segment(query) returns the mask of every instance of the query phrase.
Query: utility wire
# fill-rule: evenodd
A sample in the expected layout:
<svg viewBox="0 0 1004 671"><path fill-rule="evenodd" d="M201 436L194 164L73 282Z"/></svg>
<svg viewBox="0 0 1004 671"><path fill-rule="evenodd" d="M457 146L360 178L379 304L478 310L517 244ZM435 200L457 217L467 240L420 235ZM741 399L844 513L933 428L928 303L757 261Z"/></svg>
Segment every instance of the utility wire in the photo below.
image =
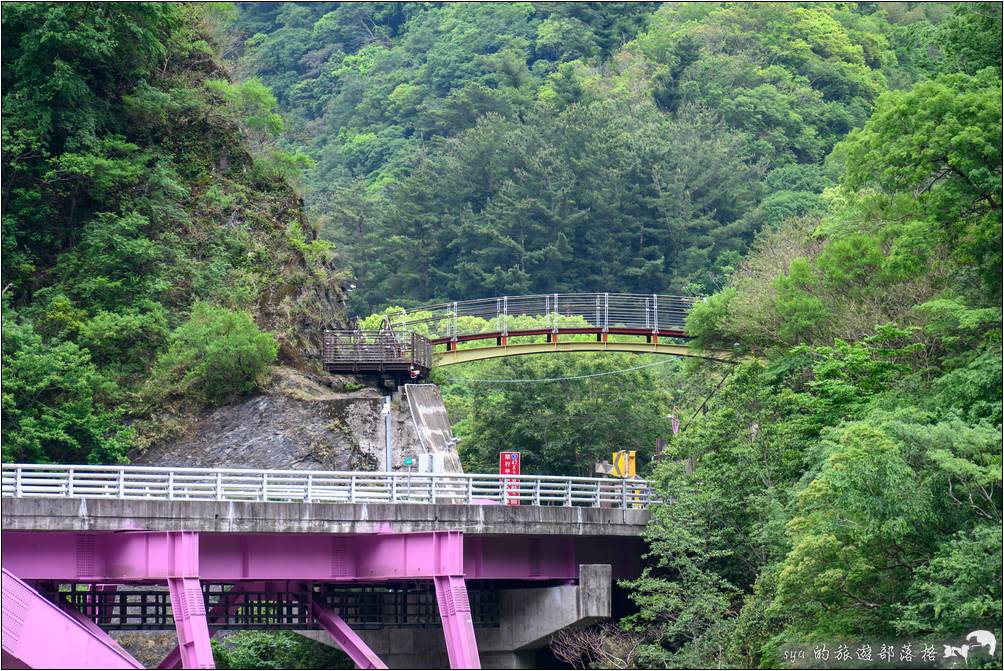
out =
<svg viewBox="0 0 1004 671"><path fill-rule="evenodd" d="M447 378L447 382L460 383L464 382L481 383L514 383L518 384L527 383L547 383L586 379L620 374L656 366L666 365L675 361L675 359L666 359L668 360L655 362L633 367L598 373L582 375L561 377L534 379L481 379L459 378Z"/></svg>
<svg viewBox="0 0 1004 671"><path fill-rule="evenodd" d="M732 369L727 369L719 383L704 400L692 417L687 422L682 428L680 432L681 434L688 427L702 410L706 408L708 402L714 395L721 388L725 381L732 371Z"/></svg>

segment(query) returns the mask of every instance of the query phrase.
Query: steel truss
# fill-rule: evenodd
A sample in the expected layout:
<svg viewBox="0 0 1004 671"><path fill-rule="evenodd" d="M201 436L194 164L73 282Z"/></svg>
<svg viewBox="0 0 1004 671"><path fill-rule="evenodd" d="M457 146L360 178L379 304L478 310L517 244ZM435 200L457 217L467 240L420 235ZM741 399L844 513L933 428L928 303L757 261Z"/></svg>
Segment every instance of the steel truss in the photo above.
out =
<svg viewBox="0 0 1004 671"><path fill-rule="evenodd" d="M210 624L227 630L262 629L314 630L322 628L310 612L310 603L317 602L338 613L353 629L406 628L433 628L442 626L433 585L426 581L373 585L304 584L293 581L269 581L235 589L236 584L204 583L202 589L205 607L208 613L219 605L227 614ZM96 591L95 585L86 583L48 584L39 590L51 601L65 601L106 630L162 630L175 628L169 591L155 586L109 586L115 589ZM473 623L478 628L499 627L499 602L497 589L491 582L474 581L468 588Z"/></svg>

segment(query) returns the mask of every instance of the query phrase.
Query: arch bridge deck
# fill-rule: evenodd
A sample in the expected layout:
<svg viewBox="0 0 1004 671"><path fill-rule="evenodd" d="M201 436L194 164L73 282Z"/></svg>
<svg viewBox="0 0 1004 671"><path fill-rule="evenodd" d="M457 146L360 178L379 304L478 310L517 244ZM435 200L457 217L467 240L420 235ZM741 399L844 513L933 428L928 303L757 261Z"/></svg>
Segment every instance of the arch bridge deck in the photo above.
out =
<svg viewBox="0 0 1004 671"><path fill-rule="evenodd" d="M399 370L415 371L413 376L424 376L432 366L441 366L488 358L550 352L591 351L615 351L701 357L725 361L736 360L730 352L702 352L687 347L679 341L688 337L684 327L687 314L698 299L680 296L607 293L525 295L452 302L413 308L388 317L385 331L329 331L325 333L324 362L330 372L381 372ZM475 345L486 341L495 341L489 345Z"/></svg>

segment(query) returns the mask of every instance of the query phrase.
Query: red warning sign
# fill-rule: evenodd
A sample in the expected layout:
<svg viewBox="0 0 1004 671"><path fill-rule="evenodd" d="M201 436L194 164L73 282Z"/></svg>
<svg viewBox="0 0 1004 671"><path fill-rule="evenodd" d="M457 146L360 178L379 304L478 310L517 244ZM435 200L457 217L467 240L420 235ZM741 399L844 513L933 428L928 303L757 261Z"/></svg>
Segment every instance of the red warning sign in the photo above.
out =
<svg viewBox="0 0 1004 671"><path fill-rule="evenodd" d="M521 461L519 452L501 452L499 456L499 473L502 475L519 475L521 471L519 466ZM506 479L503 481L504 491L503 497L506 505L519 505L520 486L519 479Z"/></svg>

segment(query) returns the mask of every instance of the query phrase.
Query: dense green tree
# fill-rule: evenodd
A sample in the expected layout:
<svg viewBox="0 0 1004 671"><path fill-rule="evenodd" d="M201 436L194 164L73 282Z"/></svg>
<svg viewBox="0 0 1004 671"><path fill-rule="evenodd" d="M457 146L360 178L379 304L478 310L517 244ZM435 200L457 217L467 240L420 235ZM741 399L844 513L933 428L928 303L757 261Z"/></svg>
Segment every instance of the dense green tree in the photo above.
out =
<svg viewBox="0 0 1004 671"><path fill-rule="evenodd" d="M104 402L113 391L91 361L88 351L70 342L45 343L29 321L20 319L7 309L3 321L3 457L4 461L71 463L117 463L124 460L132 439L132 431L122 426L119 412L107 409Z"/></svg>
<svg viewBox="0 0 1004 671"><path fill-rule="evenodd" d="M973 74L943 74L905 90L880 95L870 120L838 146L827 163L827 173L840 175L811 210L763 231L724 289L693 309L687 326L700 343L737 344L763 354L767 369L757 378L737 374L709 404L709 412L672 444L677 460L694 459L691 473L667 463L655 471L666 491L696 510L673 522L673 528L700 525L707 543L698 549L655 516L653 568L634 587L640 612L626 623L658 664L778 666L782 645L882 638L937 642L981 627L999 632L1001 583L989 576L1000 567L1001 486L1000 137L1000 73L991 66ZM789 461L778 451L760 467L766 478L787 463L786 476L746 489L735 437L713 429L749 425L746 390L751 383L756 397L771 399L778 412L769 420L772 434L790 437ZM718 589L696 592L685 556L696 556L702 582ZM976 28L966 47L997 58ZM968 664L988 668L997 661L975 652ZM772 552L758 553L743 543L744 536L764 543ZM973 8L955 9L955 20L974 20ZM700 624L685 636L679 635L678 622ZM735 483L728 492L715 490L719 480ZM704 597L729 594L728 604ZM722 502L740 500L737 510Z"/></svg>
<svg viewBox="0 0 1004 671"><path fill-rule="evenodd" d="M245 631L231 634L222 641L216 639L212 641L214 661L218 669L349 669L354 668L350 659L341 651L290 632Z"/></svg>
<svg viewBox="0 0 1004 671"><path fill-rule="evenodd" d="M590 475L596 462L609 460L612 452L624 449L637 451L640 469L652 459L657 439L670 435L669 395L637 391L658 388L665 378L662 371L674 361L663 359L650 360L626 354L565 354L558 356L526 356L465 366L461 375L447 369L433 378L440 382L445 400L449 405L457 436L461 437L460 454L467 468L476 473L497 470L499 450L510 449L521 450L524 473Z"/></svg>
<svg viewBox="0 0 1004 671"><path fill-rule="evenodd" d="M229 314L248 314L288 338L293 304L275 309L282 296L310 295L306 287L329 284L326 247L296 215L298 203L285 178L304 164L303 156L275 145L283 124L271 92L258 82L229 83L212 56L225 12L215 5L184 4L18 3L3 11L3 293L4 459L80 462L121 462L129 449L152 440L146 422L150 409L137 392L149 387L154 361L165 362L163 388L200 402L219 402L245 390L275 356L275 338L261 333L248 317L222 325ZM217 327L182 326L199 299L221 307L214 315ZM246 356L226 366L217 359Z"/></svg>
<svg viewBox="0 0 1004 671"><path fill-rule="evenodd" d="M206 402L219 404L254 389L262 376L276 358L278 344L274 336L260 331L249 314L236 312L200 301L193 305L191 318L170 334L166 348L158 359L152 371L151 386L157 395L174 394L202 397Z"/></svg>
<svg viewBox="0 0 1004 671"><path fill-rule="evenodd" d="M233 24L244 39L237 70L273 86L284 108L297 120L295 139L317 162L306 178L308 201L340 248L358 286L352 308L364 314L392 302L420 302L508 292L604 287L623 291L709 291L722 285L722 267L731 267L759 229L822 210L821 192L833 179L803 179L798 169L825 175L818 165L837 141L865 121L876 98L890 81L903 86L937 67L937 57L906 62L912 49L939 54L933 23L944 13L901 11L893 16L858 5L579 4L393 5L375 4L246 9Z"/></svg>

